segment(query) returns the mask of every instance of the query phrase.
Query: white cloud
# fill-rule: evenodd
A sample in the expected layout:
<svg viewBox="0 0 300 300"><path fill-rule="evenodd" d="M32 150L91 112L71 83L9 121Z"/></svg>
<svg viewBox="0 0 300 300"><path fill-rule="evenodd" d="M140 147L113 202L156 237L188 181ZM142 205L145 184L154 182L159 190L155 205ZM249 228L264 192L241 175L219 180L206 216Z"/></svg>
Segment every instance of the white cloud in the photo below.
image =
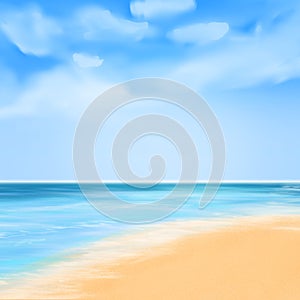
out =
<svg viewBox="0 0 300 300"><path fill-rule="evenodd" d="M97 67L101 66L104 60L99 58L99 56L94 56L86 54L80 53L74 53L72 57L74 62L80 67L82 68L86 68Z"/></svg>
<svg viewBox="0 0 300 300"><path fill-rule="evenodd" d="M16 102L0 107L0 119L37 114L48 114L52 111L56 114L60 112L67 115L74 116L80 115L87 105L97 97L103 91L111 85L109 83L93 73L91 73L86 69L73 68L71 66L67 67L61 67L45 72L41 72L30 78L28 82L24 84L24 87L19 89L17 94L13 96Z"/></svg>
<svg viewBox="0 0 300 300"><path fill-rule="evenodd" d="M196 9L196 2L193 0L143 0L141 1L132 1L130 4L130 9L133 16L137 17L152 18L158 16L173 15L192 10Z"/></svg>
<svg viewBox="0 0 300 300"><path fill-rule="evenodd" d="M147 22L135 22L114 16L110 11L97 7L88 7L79 11L76 20L78 19L80 25L84 31L84 37L89 40L115 40L121 37L126 38L130 37L136 40L140 40L141 39L150 33L149 26Z"/></svg>
<svg viewBox="0 0 300 300"><path fill-rule="evenodd" d="M48 55L52 51L54 46L53 43L54 38L62 33L62 31L58 24L52 19L42 14L38 8L29 8L28 9L17 11L6 12L1 21L0 27L4 33L23 53L41 56Z"/></svg>
<svg viewBox="0 0 300 300"><path fill-rule="evenodd" d="M192 86L197 89L201 89L208 86L211 88L218 87L233 88L250 87L265 82L279 83L294 78L300 77L300 37L298 31L300 9L294 15L279 26L273 27L272 30L265 30L261 26L259 32L253 35L236 38L230 36L230 42L225 46L218 47L218 45L211 51L200 54L196 53L189 59L181 62L168 74L171 78L182 81Z"/></svg>
<svg viewBox="0 0 300 300"><path fill-rule="evenodd" d="M195 43L204 44L221 39L229 30L229 24L222 22L211 22L209 23L199 23L186 26L177 28L168 33L168 37L173 40L177 42L184 43Z"/></svg>

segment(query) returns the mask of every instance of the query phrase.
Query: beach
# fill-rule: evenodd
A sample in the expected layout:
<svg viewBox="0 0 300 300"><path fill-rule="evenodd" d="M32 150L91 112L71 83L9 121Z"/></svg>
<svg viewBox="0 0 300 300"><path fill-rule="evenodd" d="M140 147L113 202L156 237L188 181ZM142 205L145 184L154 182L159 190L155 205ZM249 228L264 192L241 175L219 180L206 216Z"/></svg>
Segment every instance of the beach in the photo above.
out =
<svg viewBox="0 0 300 300"><path fill-rule="evenodd" d="M22 298L54 299L234 299L300 299L300 216L295 216L269 217L247 217L219 223L215 227L213 220L205 230L199 231L203 224L191 221L179 223L173 230L180 234L174 235L173 239L164 240L163 233L166 238L172 229L165 224L164 230L158 228L153 228L148 232L139 232L131 237L123 237L124 241L131 245L131 255L120 255L119 259L105 260L95 246L93 251L87 251L69 258L70 261L74 260L73 264L64 265L58 270L46 272L26 283L26 288L20 286ZM17 288L6 295L12 299L21 295ZM161 234L162 238L153 242L151 248L151 238ZM115 248L112 243L111 249ZM140 247L136 244L145 245Z"/></svg>

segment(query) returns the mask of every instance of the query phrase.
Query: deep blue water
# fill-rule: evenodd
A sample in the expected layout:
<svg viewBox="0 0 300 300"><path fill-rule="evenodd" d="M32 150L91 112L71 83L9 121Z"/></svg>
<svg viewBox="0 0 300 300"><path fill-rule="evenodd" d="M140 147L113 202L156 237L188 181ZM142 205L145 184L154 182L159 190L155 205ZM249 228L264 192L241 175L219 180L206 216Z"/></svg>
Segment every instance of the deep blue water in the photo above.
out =
<svg viewBox="0 0 300 300"><path fill-rule="evenodd" d="M77 184L53 183L1 183L0 188L0 279L4 280L21 272L32 269L36 265L57 256L65 250L74 247L80 246L88 242L96 241L109 236L115 235L148 225L130 225L114 221L104 216L95 210L83 196ZM300 214L300 184L275 183L265 184L238 184L228 183L222 185L213 201L205 209L199 210L199 200L204 186L199 184L190 199L175 213L160 222L165 222L180 219L199 219L254 215L293 214ZM120 184L109 184L109 188L123 199L132 202L145 202L149 199L156 200L172 190L174 186L170 184L161 184L150 189L138 189ZM181 185L182 195L189 185Z"/></svg>

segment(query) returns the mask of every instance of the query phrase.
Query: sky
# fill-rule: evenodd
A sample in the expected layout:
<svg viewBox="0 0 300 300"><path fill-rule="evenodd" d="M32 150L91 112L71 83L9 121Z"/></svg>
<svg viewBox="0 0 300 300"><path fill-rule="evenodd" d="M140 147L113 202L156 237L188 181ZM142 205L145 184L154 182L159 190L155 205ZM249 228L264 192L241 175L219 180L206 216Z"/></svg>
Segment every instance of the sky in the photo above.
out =
<svg viewBox="0 0 300 300"><path fill-rule="evenodd" d="M223 130L226 146L226 165L224 180L299 180L300 160L299 154L300 144L299 134L300 124L300 3L295 0L226 0L220 1L186 0L78 1L28 1L0 1L0 180L75 180L72 157L73 140L76 128L81 116L90 103L105 90L123 81L143 77L156 77L174 80L184 84L194 90L205 99L215 113ZM97 164L106 179L112 180L116 178L109 156L110 147L116 134L123 123L138 115L156 112L170 115L187 127L199 151L201 166L199 180L208 177L211 160L209 149L202 129L182 111L154 100L146 103L133 105L115 114L99 136L95 153ZM135 145L129 155L129 160L134 173L145 177L149 171L148 161L152 154L161 151L167 162L166 179L174 179L180 172L178 154L169 143L155 136L146 138Z"/></svg>

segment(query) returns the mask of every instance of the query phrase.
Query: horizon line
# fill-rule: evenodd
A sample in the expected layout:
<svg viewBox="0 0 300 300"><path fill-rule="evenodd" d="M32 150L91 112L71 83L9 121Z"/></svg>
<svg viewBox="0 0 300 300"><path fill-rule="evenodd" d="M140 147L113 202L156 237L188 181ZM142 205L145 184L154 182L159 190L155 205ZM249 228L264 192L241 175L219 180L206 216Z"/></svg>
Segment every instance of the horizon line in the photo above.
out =
<svg viewBox="0 0 300 300"><path fill-rule="evenodd" d="M222 180L218 182L213 181L209 182L208 180L198 180L194 182L192 181L184 181L180 182L173 180L167 180L160 182L156 184L171 183L178 183L176 184L184 183L188 184L189 183L221 183L219 184L226 183L300 183L300 179L298 180ZM79 181L77 180L0 180L0 184L3 183L79 183ZM121 184L121 183L125 184L127 183L117 180L103 180L102 183L117 183ZM99 183L99 181L83 181L80 183ZM133 183L146 183L143 181L130 181L132 182L127 182L128 184ZM156 182L146 182L149 183L154 183Z"/></svg>

